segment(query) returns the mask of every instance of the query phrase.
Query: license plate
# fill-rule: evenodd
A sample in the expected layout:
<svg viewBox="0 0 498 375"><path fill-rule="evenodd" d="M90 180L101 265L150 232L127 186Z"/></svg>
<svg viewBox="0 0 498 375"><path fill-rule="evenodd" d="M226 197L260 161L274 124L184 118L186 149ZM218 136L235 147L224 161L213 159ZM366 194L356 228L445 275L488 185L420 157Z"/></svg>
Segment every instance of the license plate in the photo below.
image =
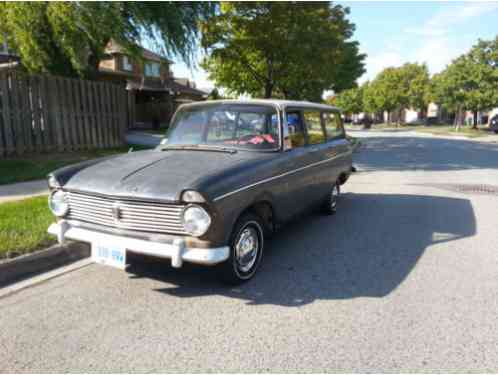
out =
<svg viewBox="0 0 498 375"><path fill-rule="evenodd" d="M118 245L98 243L94 243L92 246L92 259L97 263L103 264L121 269L124 269L126 265L126 249L123 247Z"/></svg>

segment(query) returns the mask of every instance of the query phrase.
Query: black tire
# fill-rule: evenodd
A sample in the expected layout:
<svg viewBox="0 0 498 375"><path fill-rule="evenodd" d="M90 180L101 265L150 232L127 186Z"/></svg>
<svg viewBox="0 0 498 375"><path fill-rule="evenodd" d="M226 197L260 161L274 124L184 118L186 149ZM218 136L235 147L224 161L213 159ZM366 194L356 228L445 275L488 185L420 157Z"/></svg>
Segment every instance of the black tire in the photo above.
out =
<svg viewBox="0 0 498 375"><path fill-rule="evenodd" d="M337 211L337 205L340 194L340 185L339 181L336 181L327 197L325 202L324 203L322 208L322 212L327 215L334 215Z"/></svg>
<svg viewBox="0 0 498 375"><path fill-rule="evenodd" d="M494 133L497 134L498 134L498 130L494 130Z"/></svg>
<svg viewBox="0 0 498 375"><path fill-rule="evenodd" d="M262 221L258 216L248 212L240 217L234 227L230 240L230 257L219 266L219 276L223 282L232 285L237 285L249 281L256 273L260 265L263 256L264 244L264 233ZM242 248L243 235L250 245L256 236L257 242L254 256L251 256L252 250L247 254L246 259L251 259L246 265L238 254L237 248Z"/></svg>

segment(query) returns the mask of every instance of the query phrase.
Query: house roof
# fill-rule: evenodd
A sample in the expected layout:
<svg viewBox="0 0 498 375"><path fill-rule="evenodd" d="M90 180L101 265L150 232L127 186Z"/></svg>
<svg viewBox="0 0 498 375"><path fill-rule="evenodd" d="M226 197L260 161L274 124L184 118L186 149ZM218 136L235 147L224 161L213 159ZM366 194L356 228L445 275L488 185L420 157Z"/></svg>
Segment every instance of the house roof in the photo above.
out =
<svg viewBox="0 0 498 375"><path fill-rule="evenodd" d="M174 91L189 94L204 96L208 95L209 94L205 92L196 88L180 83L177 79L168 80L167 85Z"/></svg>
<svg viewBox="0 0 498 375"><path fill-rule="evenodd" d="M160 92L181 93L202 96L207 96L208 93L179 83L172 79L164 81L156 80L145 80L142 82L128 80L126 89L130 90L151 91Z"/></svg>
<svg viewBox="0 0 498 375"><path fill-rule="evenodd" d="M172 61L152 51L141 46L139 46L142 51L142 55L145 59L160 62L164 62L173 63ZM125 54L126 52L124 48L120 44L113 40L111 40L105 48L105 52L111 54L117 53L120 54Z"/></svg>

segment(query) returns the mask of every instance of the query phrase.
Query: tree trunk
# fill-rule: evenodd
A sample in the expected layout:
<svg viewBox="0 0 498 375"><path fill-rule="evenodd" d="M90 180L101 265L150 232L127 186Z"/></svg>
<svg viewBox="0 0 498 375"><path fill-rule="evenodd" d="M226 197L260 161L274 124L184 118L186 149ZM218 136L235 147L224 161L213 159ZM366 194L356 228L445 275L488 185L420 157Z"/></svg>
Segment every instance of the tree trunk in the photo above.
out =
<svg viewBox="0 0 498 375"><path fill-rule="evenodd" d="M460 130L460 126L462 121L462 108L460 107L458 107L455 117L455 125L456 131L458 131Z"/></svg>
<svg viewBox="0 0 498 375"><path fill-rule="evenodd" d="M391 123L391 112L389 111L387 111L387 124L390 125Z"/></svg>
<svg viewBox="0 0 498 375"><path fill-rule="evenodd" d="M273 84L271 83L267 83L265 86L265 92L264 97L267 98L271 98L273 89Z"/></svg>
<svg viewBox="0 0 498 375"><path fill-rule="evenodd" d="M420 112L420 121L422 122L427 126L429 124L428 117L427 109L422 108Z"/></svg>
<svg viewBox="0 0 498 375"><path fill-rule="evenodd" d="M471 128L476 129L477 129L478 112L479 111L475 110L473 112L473 127Z"/></svg>

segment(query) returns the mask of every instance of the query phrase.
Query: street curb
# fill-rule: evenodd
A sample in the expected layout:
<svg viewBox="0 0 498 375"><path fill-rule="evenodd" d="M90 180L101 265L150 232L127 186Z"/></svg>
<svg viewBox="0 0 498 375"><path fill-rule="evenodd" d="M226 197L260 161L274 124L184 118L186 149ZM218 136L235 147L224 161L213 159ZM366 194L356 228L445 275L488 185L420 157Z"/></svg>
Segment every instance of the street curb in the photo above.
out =
<svg viewBox="0 0 498 375"><path fill-rule="evenodd" d="M63 245L55 245L47 249L30 254L25 255L0 263L0 288L37 274L49 271L67 264L72 263L90 256L90 248L88 244L77 242L70 242Z"/></svg>

